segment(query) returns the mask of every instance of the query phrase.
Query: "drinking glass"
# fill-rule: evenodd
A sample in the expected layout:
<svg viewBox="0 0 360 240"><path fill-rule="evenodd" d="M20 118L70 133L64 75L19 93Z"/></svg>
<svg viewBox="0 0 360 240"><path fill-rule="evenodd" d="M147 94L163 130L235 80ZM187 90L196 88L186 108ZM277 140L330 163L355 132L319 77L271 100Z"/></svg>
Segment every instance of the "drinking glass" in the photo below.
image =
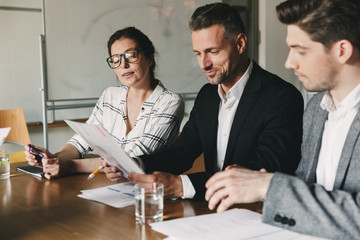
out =
<svg viewBox="0 0 360 240"><path fill-rule="evenodd" d="M135 203L135 212L136 222L142 224L154 222L162 221L163 217L163 204L164 188L163 184L152 183L154 184L136 184L134 193Z"/></svg>
<svg viewBox="0 0 360 240"><path fill-rule="evenodd" d="M10 174L10 160L9 153L4 151L0 151L0 179L5 179L9 178Z"/></svg>

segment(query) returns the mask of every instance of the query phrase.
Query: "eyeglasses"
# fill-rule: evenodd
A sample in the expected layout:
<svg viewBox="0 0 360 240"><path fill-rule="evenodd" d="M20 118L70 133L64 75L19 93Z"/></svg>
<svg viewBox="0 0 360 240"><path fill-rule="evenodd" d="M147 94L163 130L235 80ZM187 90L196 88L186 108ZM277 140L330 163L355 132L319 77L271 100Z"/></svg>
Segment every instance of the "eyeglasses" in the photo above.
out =
<svg viewBox="0 0 360 240"><path fill-rule="evenodd" d="M114 69L119 67L120 66L122 61L122 57L124 57L125 61L128 63L132 63L136 62L139 58L139 52L143 51L139 49L131 49L119 54L115 54L107 58L106 60L110 68Z"/></svg>

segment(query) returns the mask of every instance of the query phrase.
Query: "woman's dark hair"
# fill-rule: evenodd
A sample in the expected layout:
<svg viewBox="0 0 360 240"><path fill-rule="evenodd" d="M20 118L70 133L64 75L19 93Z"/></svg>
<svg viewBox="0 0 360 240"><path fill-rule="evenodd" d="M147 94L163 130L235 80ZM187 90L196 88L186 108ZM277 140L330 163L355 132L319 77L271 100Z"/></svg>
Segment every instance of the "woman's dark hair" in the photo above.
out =
<svg viewBox="0 0 360 240"><path fill-rule="evenodd" d="M329 50L334 43L340 40L345 39L351 42L353 46L360 50L360 20L359 16L360 10L360 0L289 0L279 4L276 8L278 17L281 22L288 25L294 24L307 33L308 33L311 39L324 45L326 50Z"/></svg>
<svg viewBox="0 0 360 240"><path fill-rule="evenodd" d="M126 27L126 28L116 31L109 39L107 44L109 56L111 56L111 46L112 46L114 42L122 38L125 38L134 40L147 58L152 61L152 65L150 67L150 75L152 83L153 83L157 82L154 75L154 71L156 66L155 58L154 56L156 52L152 42L151 41L145 34L136 28L134 27Z"/></svg>

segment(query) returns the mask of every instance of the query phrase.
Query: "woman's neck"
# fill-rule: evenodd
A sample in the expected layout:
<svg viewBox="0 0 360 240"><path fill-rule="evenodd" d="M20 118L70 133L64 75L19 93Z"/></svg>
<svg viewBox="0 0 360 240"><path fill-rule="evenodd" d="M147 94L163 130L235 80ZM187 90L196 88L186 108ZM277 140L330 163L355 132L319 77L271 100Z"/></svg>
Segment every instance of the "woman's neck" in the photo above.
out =
<svg viewBox="0 0 360 240"><path fill-rule="evenodd" d="M152 93L156 87L158 83L157 81L151 81L147 86L143 86L140 88L133 87L129 87L127 95L127 99L129 99L144 102ZM156 83L153 83L154 82Z"/></svg>

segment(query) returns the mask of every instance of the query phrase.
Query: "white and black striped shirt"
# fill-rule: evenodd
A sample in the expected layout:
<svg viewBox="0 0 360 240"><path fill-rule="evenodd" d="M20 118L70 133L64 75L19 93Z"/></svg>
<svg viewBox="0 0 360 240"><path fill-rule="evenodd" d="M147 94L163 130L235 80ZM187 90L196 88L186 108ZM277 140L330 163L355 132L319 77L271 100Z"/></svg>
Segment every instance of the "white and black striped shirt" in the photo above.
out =
<svg viewBox="0 0 360 240"><path fill-rule="evenodd" d="M126 135L126 99L128 88L127 86L114 87L110 87L105 90L95 106L91 115L87 121L88 124L100 124L106 129L131 157L153 153L163 148L175 139L178 134L180 126L184 113L184 102L180 96L168 90L159 82L159 83L150 96L144 103L134 125L133 129ZM75 134L68 142L74 145L80 153L82 157L89 151L93 150L79 135Z"/></svg>

